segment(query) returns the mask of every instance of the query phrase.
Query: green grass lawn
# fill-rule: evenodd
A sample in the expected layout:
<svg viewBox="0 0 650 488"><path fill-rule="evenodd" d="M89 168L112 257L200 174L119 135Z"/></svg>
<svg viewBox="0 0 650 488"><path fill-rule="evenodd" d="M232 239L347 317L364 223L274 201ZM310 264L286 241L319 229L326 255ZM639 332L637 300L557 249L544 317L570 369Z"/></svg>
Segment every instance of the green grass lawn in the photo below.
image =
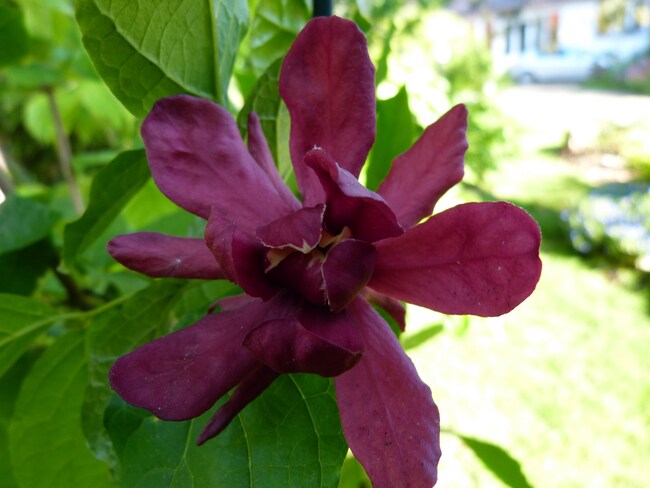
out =
<svg viewBox="0 0 650 488"><path fill-rule="evenodd" d="M533 487L584 488L613 487L648 488L650 481L650 296L637 285L634 276L595 268L571 251L560 217L561 210L570 207L589 187L583 172L556 157L533 154L503 165L487 187L498 197L511 200L529 209L541 224L544 233L542 279L533 296L511 314L493 319L472 318L470 328L463 333L453 327L410 352L440 408L443 428L499 444L519 460ZM441 462L439 486L452 488L504 486L452 435L443 435L443 458ZM431 312L414 307L410 308L410 333L441 319Z"/></svg>

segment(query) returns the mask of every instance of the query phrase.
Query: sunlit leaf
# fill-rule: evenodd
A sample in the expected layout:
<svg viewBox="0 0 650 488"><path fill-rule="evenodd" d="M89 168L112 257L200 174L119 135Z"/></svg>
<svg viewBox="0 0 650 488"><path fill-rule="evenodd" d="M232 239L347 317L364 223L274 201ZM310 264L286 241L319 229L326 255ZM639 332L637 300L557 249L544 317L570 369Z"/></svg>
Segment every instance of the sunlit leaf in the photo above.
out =
<svg viewBox="0 0 650 488"><path fill-rule="evenodd" d="M377 100L377 137L366 168L366 186L375 191L388 173L394 158L409 148L417 136L415 120L409 108L407 91L403 86L395 97L385 100Z"/></svg>
<svg viewBox="0 0 650 488"><path fill-rule="evenodd" d="M177 93L186 93L213 99L227 106L227 91L235 55L248 21L248 8L246 0L204 0L200 1L168 0L153 2L142 0L76 0L75 4L77 20L81 30L84 44L98 72L120 101L135 115L143 117L157 99Z"/></svg>
<svg viewBox="0 0 650 488"><path fill-rule="evenodd" d="M0 204L0 254L19 249L39 241L48 235L52 227L58 218L58 214L43 204L31 199L18 196L14 194L10 194L4 203Z"/></svg>
<svg viewBox="0 0 650 488"><path fill-rule="evenodd" d="M312 6L309 0L278 0L276 1L260 1L255 10L249 35L250 55L247 60L256 76L260 76L273 62L284 56L298 33L304 26L310 18L312 13Z"/></svg>
<svg viewBox="0 0 650 488"><path fill-rule="evenodd" d="M136 150L121 153L94 177L90 192L90 200L87 208L83 215L76 221L66 225L64 232L64 258L67 263L71 263L92 244L113 221L128 202L148 180L150 175L144 150Z"/></svg>
<svg viewBox="0 0 650 488"><path fill-rule="evenodd" d="M336 487L347 448L342 432L331 380L311 375L281 376L258 400L246 408L223 433L198 448L194 442L210 413L194 421L182 422L163 422L148 417L127 441L123 455L123 482L125 486L145 486L168 487L242 486L266 488L307 487Z"/></svg>
<svg viewBox="0 0 650 488"><path fill-rule="evenodd" d="M170 330L169 315L177 299L187 285L183 280L162 280L153 284L117 305L92 318L86 339L86 346L88 357L88 374L90 382L83 401L82 422L83 430L95 455L101 459L114 463L112 446L103 427L104 410L112 393L108 381L108 371L117 357L158 336L163 335Z"/></svg>
<svg viewBox="0 0 650 488"><path fill-rule="evenodd" d="M112 486L107 465L95 459L88 448L81 429L80 410L87 381L83 331L76 331L59 338L38 360L23 383L9 428L9 443L14 475L20 486L33 488L88 487L99 488Z"/></svg>
<svg viewBox="0 0 650 488"><path fill-rule="evenodd" d="M60 313L48 306L35 300L17 295L5 294L0 294L0 376L10 368L41 333L53 324Z"/></svg>
<svg viewBox="0 0 650 488"><path fill-rule="evenodd" d="M485 441L457 434L455 434L482 462L493 474L509 487L514 488L532 488L525 475L522 470L520 463L501 447Z"/></svg>

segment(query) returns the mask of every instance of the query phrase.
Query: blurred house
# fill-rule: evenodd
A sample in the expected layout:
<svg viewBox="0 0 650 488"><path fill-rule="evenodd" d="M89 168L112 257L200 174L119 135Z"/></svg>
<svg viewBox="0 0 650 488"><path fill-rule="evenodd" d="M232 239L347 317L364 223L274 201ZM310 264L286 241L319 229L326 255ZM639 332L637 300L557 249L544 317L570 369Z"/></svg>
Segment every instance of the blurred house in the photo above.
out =
<svg viewBox="0 0 650 488"><path fill-rule="evenodd" d="M450 8L470 22L478 38L484 37L493 54L496 68L505 71L533 53L537 55L570 51L588 53L595 63L604 66L628 61L650 49L650 0L452 0Z"/></svg>

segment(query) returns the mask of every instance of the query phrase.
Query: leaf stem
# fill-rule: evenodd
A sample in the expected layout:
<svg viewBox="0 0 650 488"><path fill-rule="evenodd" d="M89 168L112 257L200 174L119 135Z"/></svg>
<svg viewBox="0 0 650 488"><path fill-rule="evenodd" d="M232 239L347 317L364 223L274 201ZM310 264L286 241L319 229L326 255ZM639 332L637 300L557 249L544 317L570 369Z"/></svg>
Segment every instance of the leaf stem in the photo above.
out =
<svg viewBox="0 0 650 488"><path fill-rule="evenodd" d="M72 154L70 142L65 132L62 120L52 87L45 87L44 90L47 96L54 124L57 142L56 146L60 169L63 176L69 189L73 205L78 214L82 214L84 209L84 203L78 186L74 176L72 165Z"/></svg>
<svg viewBox="0 0 650 488"><path fill-rule="evenodd" d="M68 304L73 307L83 311L89 311L94 309L95 307L86 297L72 277L59 271L54 265L52 268L55 275L58 280L65 289L68 296Z"/></svg>

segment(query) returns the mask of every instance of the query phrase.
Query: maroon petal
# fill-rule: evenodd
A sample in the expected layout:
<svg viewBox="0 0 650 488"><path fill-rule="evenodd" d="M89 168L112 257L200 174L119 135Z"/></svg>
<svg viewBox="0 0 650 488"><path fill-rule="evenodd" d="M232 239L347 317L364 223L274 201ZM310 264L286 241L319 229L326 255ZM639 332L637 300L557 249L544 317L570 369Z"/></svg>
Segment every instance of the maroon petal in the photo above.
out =
<svg viewBox="0 0 650 488"><path fill-rule="evenodd" d="M265 257L266 249L256 238L242 231L232 223L220 217L218 212L213 212L209 218L205 233L205 238L207 246L214 256L223 272L228 279L242 288L248 295L265 299L272 298L279 290L268 278L265 272Z"/></svg>
<svg viewBox="0 0 650 488"><path fill-rule="evenodd" d="M426 129L417 142L407 151L396 158L388 175L378 190L396 214L401 225L406 229L411 227L432 213L434 205L445 192L462 180L464 172L464 155L468 147L466 136L467 122L467 110L464 105L457 105Z"/></svg>
<svg viewBox="0 0 650 488"><path fill-rule="evenodd" d="M256 233L258 238L265 246L275 248L291 248L303 253L307 253L317 246L321 238L323 217L325 209L324 204L320 204L314 207L303 208L258 228Z"/></svg>
<svg viewBox="0 0 650 488"><path fill-rule="evenodd" d="M293 304L282 296L269 302L253 304L236 311L207 316L193 325L148 343L118 359L110 370L109 376L112 388L128 403L148 410L161 419L170 420L183 420L193 418L203 413L254 369L258 362L241 344L248 333L265 320L281 318L293 313Z"/></svg>
<svg viewBox="0 0 650 488"><path fill-rule="evenodd" d="M301 206L298 200L291 192L288 187L282 180L275 165L267 142L262 129L259 118L254 112L250 112L248 116L248 144L249 152L255 160L266 173L279 196L286 204L292 208L297 209Z"/></svg>
<svg viewBox="0 0 650 488"><path fill-rule="evenodd" d="M372 275L376 254L375 247L370 243L353 239L346 239L333 247L328 253L322 267L323 278L325 285L327 300L331 309L336 312L344 309L366 285Z"/></svg>
<svg viewBox="0 0 650 488"><path fill-rule="evenodd" d="M402 302L386 295L381 294L375 291L370 288L366 287L363 291L362 295L368 302L383 309L383 310L394 319L401 331L405 330L406 322L405 324L406 310Z"/></svg>
<svg viewBox="0 0 650 488"><path fill-rule="evenodd" d="M305 155L305 164L314 169L326 194L326 206L325 222L329 231L335 234L341 231L343 227L349 227L355 238L372 242L389 237L401 235L403 231L393 212L380 195L369 190L359 183L355 176L339 166L329 155L321 149L313 149Z"/></svg>
<svg viewBox="0 0 650 488"><path fill-rule="evenodd" d="M212 279L220 279L225 277L217 262L203 239L185 238L150 232L141 232L118 236L107 243L107 249L113 258L129 269L154 277L166 277Z"/></svg>
<svg viewBox="0 0 650 488"><path fill-rule="evenodd" d="M283 62L279 83L279 91L289 110L291 118L290 150L296 176L303 195L305 206L323 202L322 190L312 172L302 164L304 155L315 146L323 147L344 169L357 176L374 141L375 135L375 105L374 68L370 60L364 35L353 22L334 17L320 17L310 21L296 39Z"/></svg>
<svg viewBox="0 0 650 488"><path fill-rule="evenodd" d="M183 95L158 100L143 123L142 133L153 178L162 192L178 205L193 213L207 219L213 206L217 206L224 217L249 231L294 209L280 198L266 172L257 164L243 144L235 121L227 111L211 101Z"/></svg>
<svg viewBox="0 0 650 488"><path fill-rule="evenodd" d="M471 314L483 316L496 316L506 313L514 308L532 293L540 277L541 263L538 255L541 238L538 224L522 209L505 202L463 204L436 215L397 238L376 243L377 257L374 274L368 285L379 292L412 303L448 314Z"/></svg>
<svg viewBox="0 0 650 488"><path fill-rule="evenodd" d="M368 303L359 298L347 308L356 321L366 346L365 355L355 367L335 379L336 393L344 434L353 453L364 467L374 488L415 487L429 488L435 484L437 477L437 465L441 454L439 440L440 431L438 410L432 399L430 389L419 379L416 369L404 352L390 328Z"/></svg>
<svg viewBox="0 0 650 488"><path fill-rule="evenodd" d="M363 355L364 345L354 322L346 312L335 314L322 307L305 307L300 317L291 319L271 320L254 329L246 338L244 343L258 360L280 373L291 373L300 372L317 374L328 377L337 376L355 365Z"/></svg>
<svg viewBox="0 0 650 488"><path fill-rule="evenodd" d="M197 441L198 446L221 433L238 414L251 402L258 396L278 377L278 373L262 365L258 365L243 379L227 402L221 407L217 411L203 429Z"/></svg>

